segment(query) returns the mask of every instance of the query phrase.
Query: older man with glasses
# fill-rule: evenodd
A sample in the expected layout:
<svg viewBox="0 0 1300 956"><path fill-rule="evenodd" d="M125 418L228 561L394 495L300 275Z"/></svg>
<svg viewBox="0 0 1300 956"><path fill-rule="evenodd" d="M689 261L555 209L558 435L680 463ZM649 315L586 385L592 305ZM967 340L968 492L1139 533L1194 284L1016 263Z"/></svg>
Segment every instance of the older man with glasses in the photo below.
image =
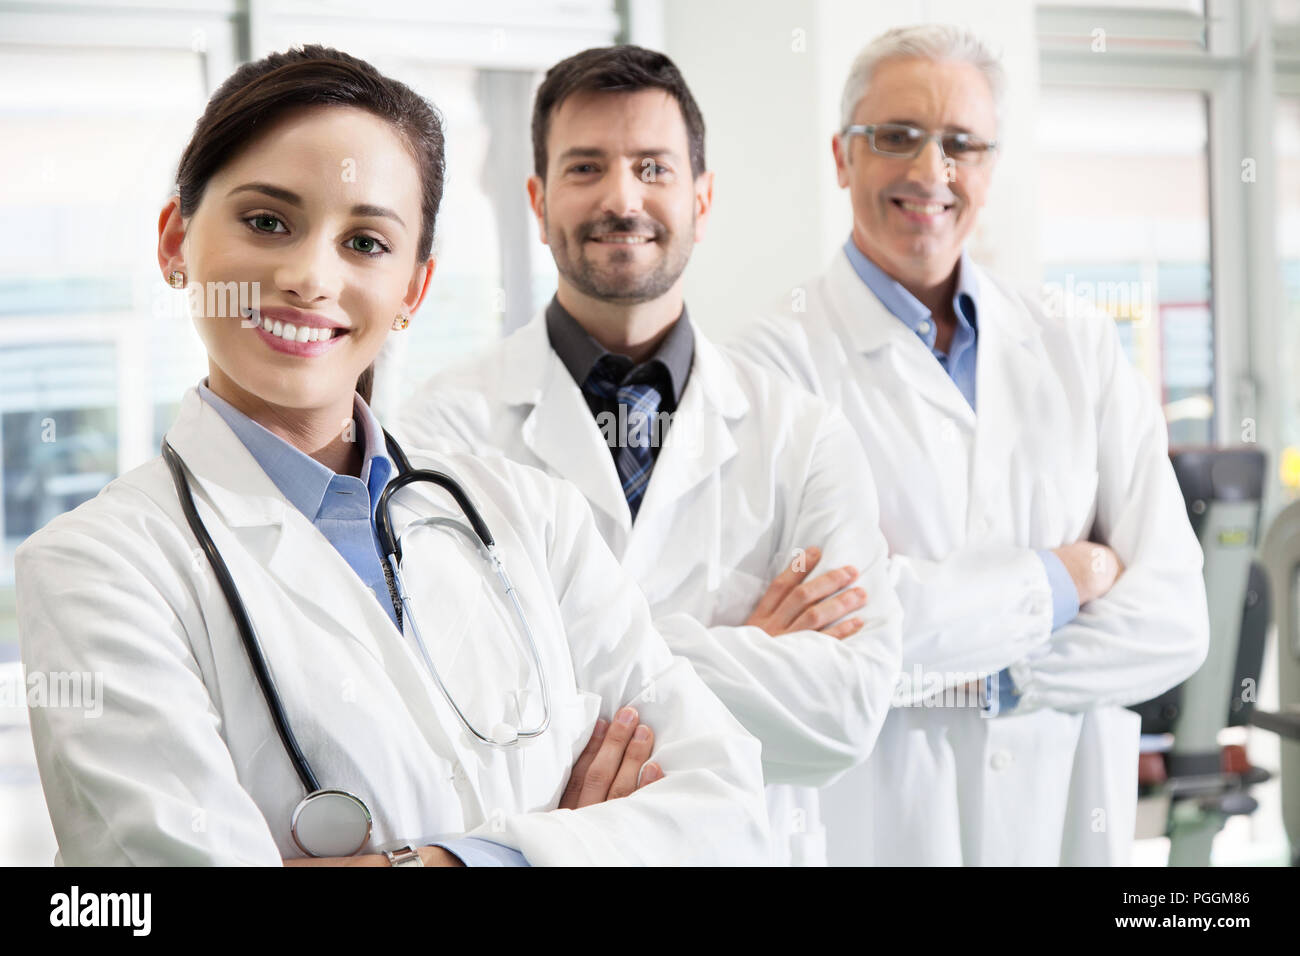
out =
<svg viewBox="0 0 1300 956"><path fill-rule="evenodd" d="M964 247L986 198L996 163L1001 66L977 38L961 29L935 25L890 30L859 54L845 86L840 131L831 138L839 185L850 192L853 231L825 274L798 290L732 345L843 408L866 449L875 474L893 576L904 612L903 678L872 758L823 794L831 864L1093 864L1126 862L1134 833L1139 717L1125 708L1179 683L1199 666L1207 651L1208 627L1201 555L1167 456L1167 433L1159 407L1124 355L1113 321L1096 313L1060 318L973 263Z"/></svg>

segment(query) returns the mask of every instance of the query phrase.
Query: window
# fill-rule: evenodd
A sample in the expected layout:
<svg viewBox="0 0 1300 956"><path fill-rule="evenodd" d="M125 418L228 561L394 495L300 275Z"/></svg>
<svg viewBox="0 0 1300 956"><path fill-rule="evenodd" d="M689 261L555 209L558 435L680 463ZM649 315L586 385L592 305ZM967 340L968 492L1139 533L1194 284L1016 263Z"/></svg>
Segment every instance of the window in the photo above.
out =
<svg viewBox="0 0 1300 956"><path fill-rule="evenodd" d="M1039 165L1039 236L1049 303L1079 300L1114 316L1129 357L1150 383L1166 411L1172 444L1210 444L1213 439L1214 353L1211 289L1206 103L1201 93L1180 91L1102 90L1049 87L1041 92L1038 137Z"/></svg>

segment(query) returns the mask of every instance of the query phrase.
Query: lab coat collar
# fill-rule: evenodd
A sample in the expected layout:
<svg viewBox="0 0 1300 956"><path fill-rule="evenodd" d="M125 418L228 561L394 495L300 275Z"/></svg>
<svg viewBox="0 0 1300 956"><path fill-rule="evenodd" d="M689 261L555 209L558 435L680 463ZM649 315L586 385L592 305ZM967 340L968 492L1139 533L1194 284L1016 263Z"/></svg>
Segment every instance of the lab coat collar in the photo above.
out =
<svg viewBox="0 0 1300 956"><path fill-rule="evenodd" d="M576 484L590 502L613 518L625 532L632 528L632 520L610 452L594 422L583 394L550 344L543 312L505 340L503 399L510 406L531 406L521 428L523 441L551 470ZM697 327L691 372L637 518L653 512L666 496L682 494L737 452L726 421L742 417L749 409L748 401L725 358Z"/></svg>
<svg viewBox="0 0 1300 956"><path fill-rule="evenodd" d="M915 388L954 420L973 428L976 414L924 343L880 301L856 272L842 248L833 256L828 272L828 288L844 339L860 354L871 355L887 347L899 350L905 385ZM976 407L998 419L1009 411L1003 398L1015 402L1008 386L1029 387L1038 375L1036 352L1039 330L1020 301L1005 291L988 273L969 260L964 265L971 273L962 280L978 287L980 293L976 388ZM986 405L986 398L996 404L992 409Z"/></svg>
<svg viewBox="0 0 1300 956"><path fill-rule="evenodd" d="M745 415L750 406L734 372L713 343L698 332L691 376L661 450L637 518L637 528L646 527L658 520L661 512L671 512L678 508L684 495L703 481L716 474L724 463L738 453L730 422Z"/></svg>
<svg viewBox="0 0 1300 956"><path fill-rule="evenodd" d="M632 518L608 447L596 427L575 427L578 423L591 423L591 412L578 385L550 345L542 312L529 322L504 340L502 399L509 406L528 407L519 432L525 445L553 472L574 483L593 506L606 513L625 530L630 530Z"/></svg>
<svg viewBox="0 0 1300 956"><path fill-rule="evenodd" d="M247 553L288 591L301 599L304 609L321 609L337 622L339 629L360 643L377 662L384 663L384 654L376 635L395 630L393 622L352 568L317 528L288 501L219 413L200 398L196 387L189 389L182 400L180 412L165 437L182 458L201 517L204 503L209 505ZM398 531L411 513L398 504L394 512ZM209 533L217 538L220 530L204 516ZM280 529L276 534L262 533L271 527Z"/></svg>
<svg viewBox="0 0 1300 956"><path fill-rule="evenodd" d="M176 419L166 434L166 439L182 458L190 477L217 512L225 524L233 528L281 524L288 501L216 409L202 401L195 386L185 393Z"/></svg>

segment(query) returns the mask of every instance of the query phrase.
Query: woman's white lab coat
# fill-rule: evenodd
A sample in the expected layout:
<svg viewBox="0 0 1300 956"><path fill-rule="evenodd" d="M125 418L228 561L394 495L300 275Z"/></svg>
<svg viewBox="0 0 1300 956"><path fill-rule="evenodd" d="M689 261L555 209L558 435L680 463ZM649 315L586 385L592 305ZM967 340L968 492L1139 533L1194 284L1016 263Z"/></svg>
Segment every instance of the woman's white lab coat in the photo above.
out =
<svg viewBox="0 0 1300 956"><path fill-rule="evenodd" d="M833 863L994 864L1123 863L1134 834L1139 717L1124 706L1153 697L1192 674L1207 654L1208 627L1201 555L1167 456L1166 427L1152 394L1125 358L1112 320L1096 313L1056 319L979 269L977 415L922 341L880 303L839 251L826 274L802 287L731 345L737 353L760 360L843 409L863 443L877 480L883 528L904 613L903 674L917 701L940 680L947 687L1009 667L1022 699L1012 715L987 720L976 707L895 706L869 762L824 792ZM1091 536L1113 548L1127 568L1111 591L1053 634L1050 585L1035 549L1052 549Z"/></svg>
<svg viewBox="0 0 1300 956"><path fill-rule="evenodd" d="M683 656L762 744L776 863L825 864L825 833L819 819L817 790L867 758L885 719L898 670L901 612L888 580L887 547L880 532L872 473L844 416L756 365L724 356L696 327L692 369L634 524L608 446L572 376L551 346L541 314L485 354L434 378L402 409L393 433L417 445L443 441L456 449L502 454L574 482L590 502L600 534L648 597L656 625L674 653ZM844 641L808 630L775 637L743 624L774 577L794 560L796 548L824 549L816 573L852 562L869 597L862 630Z"/></svg>
<svg viewBox="0 0 1300 956"><path fill-rule="evenodd" d="M234 576L260 638L295 733L322 785L360 794L375 817L369 852L389 841L473 834L517 848L534 864L764 863L768 855L759 748L685 662L673 658L653 628L644 599L604 546L580 494L534 470L502 461L409 452L414 466L446 470L463 484L493 533L536 635L552 697L550 730L521 749L495 750L473 744L434 685L418 652L336 550L278 490L222 418L190 389L168 437L186 464L199 512ZM115 480L93 500L56 519L18 548L16 559L19 630L26 671L102 673L103 714L94 718L72 708L32 707L31 722L38 766L64 864L272 864L301 855L290 838L290 817L303 792L265 705L223 594L186 523L161 457ZM482 731L522 707L525 726L540 710L532 671L506 605L469 550L446 544L406 553L404 576L431 653L458 701ZM666 776L629 797L573 811L553 809L599 714L606 718L628 703L655 729L655 757ZM440 491L418 484L392 496L397 529L417 515L460 513Z"/></svg>

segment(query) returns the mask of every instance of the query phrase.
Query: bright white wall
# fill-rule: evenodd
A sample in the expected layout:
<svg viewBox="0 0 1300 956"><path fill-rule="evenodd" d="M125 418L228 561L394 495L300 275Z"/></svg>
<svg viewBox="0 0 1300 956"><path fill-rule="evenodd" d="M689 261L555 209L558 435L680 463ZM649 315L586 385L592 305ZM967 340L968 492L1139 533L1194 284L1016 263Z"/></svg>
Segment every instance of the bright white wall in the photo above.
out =
<svg viewBox="0 0 1300 956"><path fill-rule="evenodd" d="M694 319L715 338L723 338L744 325L757 310L822 270L847 236L851 222L847 194L837 188L829 139L837 127L840 92L852 58L870 39L889 27L920 22L954 22L973 28L1002 53L1009 80L999 137L1006 145L983 218L969 248L982 263L1016 281L1037 284L1040 270L1035 253L1033 122L1039 82L1031 0L895 0L889 4L846 0L710 0L664 0L656 5L663 20L633 22L632 41L656 45L677 62L705 114L708 164L716 176L714 213L706 240L697 247L687 274L687 301Z"/></svg>

